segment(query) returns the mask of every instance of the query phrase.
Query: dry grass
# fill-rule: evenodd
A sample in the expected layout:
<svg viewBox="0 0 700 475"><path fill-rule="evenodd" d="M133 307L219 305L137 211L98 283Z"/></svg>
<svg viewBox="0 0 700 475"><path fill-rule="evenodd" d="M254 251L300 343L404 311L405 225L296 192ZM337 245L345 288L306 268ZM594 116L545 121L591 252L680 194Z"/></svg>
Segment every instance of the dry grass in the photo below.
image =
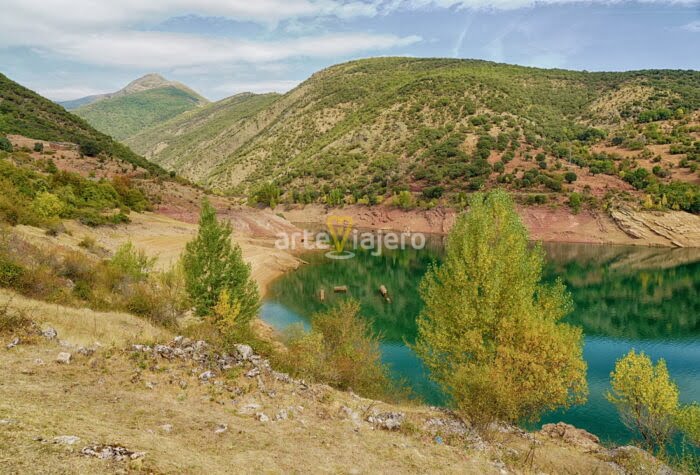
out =
<svg viewBox="0 0 700 475"><path fill-rule="evenodd" d="M0 349L0 420L6 421L0 427L0 464L3 473L116 473L131 472L166 473L500 473L493 460L504 460L510 469L523 473L612 473L611 467L597 457L546 441L529 457L531 442L512 434L498 434L496 443L480 452L457 440L439 444L423 428L426 418L442 416L439 412L422 406L394 406L361 398L320 385L307 387L279 382L264 373L260 378L247 378L239 368L217 378L215 384L199 382L198 375L202 370L189 362L145 359L133 356L117 347L135 340L167 340L172 336L126 314L91 312L43 304L1 292L0 302L13 296L12 307L23 309L43 326L56 326L60 338L76 345L99 341L117 348L104 347L88 358L73 351L74 360L69 366L53 363L58 352L67 350L56 342L38 338L34 344L21 344L11 350ZM120 444L132 450L148 452L143 460L130 462L105 462L79 455L80 448L91 443ZM362 419L372 409L406 412L405 428L395 433L376 429ZM254 414L261 411L272 418L282 409L289 409L289 419L269 422L259 422ZM82 439L72 447L53 443L52 438L61 435L75 435ZM342 405L352 408L361 417L354 421L343 414ZM228 430L220 435L214 432L218 424L227 424ZM259 409L245 411L246 404L259 404ZM163 430L165 424L172 424L172 431Z"/></svg>

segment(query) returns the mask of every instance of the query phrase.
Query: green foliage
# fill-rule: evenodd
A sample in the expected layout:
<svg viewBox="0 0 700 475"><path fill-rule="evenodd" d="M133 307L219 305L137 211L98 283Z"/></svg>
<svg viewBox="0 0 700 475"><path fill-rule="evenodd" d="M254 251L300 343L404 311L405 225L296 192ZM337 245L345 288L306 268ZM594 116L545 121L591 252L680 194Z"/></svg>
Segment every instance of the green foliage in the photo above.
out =
<svg viewBox="0 0 700 475"><path fill-rule="evenodd" d="M13 147L10 141L6 137L2 136L0 136L0 151L11 152L13 151Z"/></svg>
<svg viewBox="0 0 700 475"><path fill-rule="evenodd" d="M536 420L544 412L584 401L586 392L586 365L582 357L582 334L580 329L559 322L571 310L571 299L562 283L547 285L540 283L544 258L541 247L529 245L527 233L516 212L511 198L502 190L487 195L477 194L472 199L469 213L459 217L448 238L445 260L441 266L430 269L421 283L421 295L426 305L418 318L418 337L415 348L434 378L451 398L457 410L476 425L485 425L495 420L509 421Z"/></svg>
<svg viewBox="0 0 700 475"><path fill-rule="evenodd" d="M187 244L183 257L186 287L194 306L197 315L204 316L211 314L223 291L227 291L232 304L241 307L236 320L247 323L256 315L260 305L259 295L256 283L250 277L250 266L243 260L240 247L231 241L231 223L220 223L217 219L215 210L206 199L202 205L197 238Z"/></svg>
<svg viewBox="0 0 700 475"><path fill-rule="evenodd" d="M373 398L383 398L392 395L392 389L395 385L390 378L388 368L382 364L378 338L372 332L370 323L359 314L360 306L356 301L345 301L325 312L314 314L311 321L311 332L305 333L302 328L292 332L286 345L288 350L280 362L296 375L305 379L327 383L344 390L350 389L366 397Z"/></svg>
<svg viewBox="0 0 700 475"><path fill-rule="evenodd" d="M577 177L576 173L569 171L564 174L564 178L566 182L570 184L576 181L578 177Z"/></svg>
<svg viewBox="0 0 700 475"><path fill-rule="evenodd" d="M43 152L44 148L44 146L42 142L35 142L33 149L36 152Z"/></svg>
<svg viewBox="0 0 700 475"><path fill-rule="evenodd" d="M607 399L616 406L625 425L640 436L644 445L648 449L664 450L674 428L674 418L678 409L678 388L670 378L666 366L665 362L662 358L654 365L649 357L642 352L638 354L632 349L626 356L617 361L615 369L611 374L611 382L612 390L606 394Z"/></svg>
<svg viewBox="0 0 700 475"><path fill-rule="evenodd" d="M121 160L141 167L155 174L165 174L164 170L158 166L137 155L125 146L115 141L110 137L97 131L80 118L68 112L62 107L50 101L12 81L0 73L0 134L17 134L39 140L68 142L80 144L93 143L97 146L97 153L102 152Z"/></svg>
<svg viewBox="0 0 700 475"><path fill-rule="evenodd" d="M251 198L252 203L260 204L272 208L276 207L279 202L281 191L279 187L276 184L268 182L263 184L256 190Z"/></svg>
<svg viewBox="0 0 700 475"><path fill-rule="evenodd" d="M403 190L393 197L393 202L394 205L401 208L405 210L411 209L414 205L414 199L412 194L406 190Z"/></svg>
<svg viewBox="0 0 700 475"><path fill-rule="evenodd" d="M127 242L119 247L115 254L110 261L110 265L120 273L130 278L135 281L142 281L146 279L154 266L156 259L148 257L143 250L136 249L131 242Z"/></svg>
<svg viewBox="0 0 700 475"><path fill-rule="evenodd" d="M569 198L568 203L572 210L574 214L578 214L580 211L582 203L582 194L575 192L569 193Z"/></svg>
<svg viewBox="0 0 700 475"><path fill-rule="evenodd" d="M700 404L694 402L690 404L682 406L677 412L675 418L675 424L684 436L687 441L696 447L700 449Z"/></svg>
<svg viewBox="0 0 700 475"><path fill-rule="evenodd" d="M186 90L173 86L166 86L127 94L98 101L75 109L73 113L81 117L98 130L119 140L123 140L136 134L149 127L160 124L186 111L193 109L200 104L201 98Z"/></svg>

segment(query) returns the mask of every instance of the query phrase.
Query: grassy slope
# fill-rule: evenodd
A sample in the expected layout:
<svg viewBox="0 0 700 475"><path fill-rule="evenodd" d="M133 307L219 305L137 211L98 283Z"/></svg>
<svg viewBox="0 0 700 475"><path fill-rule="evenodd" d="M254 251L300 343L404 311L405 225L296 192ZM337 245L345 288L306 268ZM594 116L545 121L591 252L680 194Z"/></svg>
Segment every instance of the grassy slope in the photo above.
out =
<svg viewBox="0 0 700 475"><path fill-rule="evenodd" d="M159 124L186 111L191 110L201 103L201 97L187 90L173 86L167 86L128 94L103 100L78 108L74 112L96 128L120 140L127 138L146 128Z"/></svg>
<svg viewBox="0 0 700 475"><path fill-rule="evenodd" d="M94 143L98 145L99 149L110 155L119 159L146 169L153 173L160 174L165 173L160 167L144 159L122 144L115 141L110 137L96 130L82 119L68 112L62 107L11 80L0 73L0 134L16 134L41 140L78 143L76 144Z"/></svg>
<svg viewBox="0 0 700 475"><path fill-rule="evenodd" d="M444 413L421 406L395 406L354 396L322 385L303 386L280 382L266 373L253 380L242 375L247 369L237 368L206 383L197 379L203 368L188 361L142 358L127 351L131 343L166 343L174 336L130 315L69 308L27 299L0 289L0 306L8 305L11 313L22 311L42 328L55 327L63 344L19 331L23 341L11 350L0 352L0 462L8 473L162 473L306 473L311 472L326 473L503 473L493 461L503 461L509 470L537 473L618 473L604 452L594 455L536 434L537 445L517 433L495 433L491 442L480 449L473 448L468 440L443 434L444 443L435 443L435 434L424 426L428 419L447 417ZM134 451L146 451L145 458L132 462L111 462L82 456L79 449L89 444L121 444ZM395 432L374 429L363 419L371 410L405 412L405 429ZM290 415L286 420L259 422L254 414L258 411L273 416L285 408ZM52 443L53 436L74 435L81 439L73 446ZM54 363L58 352L71 351L74 360L69 366ZM97 349L94 355L84 357L75 351L81 345ZM360 417L353 421L342 408L349 408ZM214 432L219 424L227 424L228 430L219 434ZM0 334L3 342L14 337L12 332ZM246 410L247 404L259 404L258 409Z"/></svg>
<svg viewBox="0 0 700 475"><path fill-rule="evenodd" d="M178 170L190 177L224 189L243 181L244 186L274 179L285 189L320 189L325 185L365 193L383 193L393 186L420 181L424 184L441 184L454 189L463 188L484 170L474 169L471 158L478 136L504 134L505 146L519 153L545 151L551 158L559 145L587 146L595 141L584 137L591 126L614 132L629 121L634 122L641 112L657 107L682 108L687 112L700 108L700 73L689 71L645 71L621 73L592 73L531 68L469 60L397 58L376 58L341 64L318 73L251 119L261 124L261 129L250 141L235 141L236 127L229 131L228 156L207 157L206 151L194 155L184 154L179 161L174 161L157 148L156 138L139 142L138 150L151 151L153 160ZM203 142L214 135L200 129ZM203 159L211 159L207 168L196 166Z"/></svg>
<svg viewBox="0 0 700 475"><path fill-rule="evenodd" d="M245 127L248 119L269 106L281 96L274 94L256 95L246 93L233 96L180 115L164 123L151 128L124 141L137 152L150 156L157 156L159 161L171 169L185 168L193 164L202 165L202 161L214 156L224 158L234 149L230 144L238 139L234 132ZM154 148L160 149L157 155L153 153Z"/></svg>

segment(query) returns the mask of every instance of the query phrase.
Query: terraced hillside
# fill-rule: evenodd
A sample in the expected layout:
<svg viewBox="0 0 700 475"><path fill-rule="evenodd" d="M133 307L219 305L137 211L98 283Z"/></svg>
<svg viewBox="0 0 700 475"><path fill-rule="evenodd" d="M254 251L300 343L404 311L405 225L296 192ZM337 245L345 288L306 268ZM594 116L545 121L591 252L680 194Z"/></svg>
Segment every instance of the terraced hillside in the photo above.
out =
<svg viewBox="0 0 700 475"><path fill-rule="evenodd" d="M552 194L560 198L563 192L577 192L595 200L613 191L633 193L651 207L665 207L700 211L698 188L700 71L642 71L619 73L595 73L539 69L470 60L395 58L377 58L350 62L321 71L250 118L231 125L224 134L193 121L178 132L183 136L197 135L204 145L216 137L216 151L209 153L204 146L194 155L175 138L167 144L147 132L128 141L139 152L204 184L238 194L249 194L272 181L272 196L281 191L281 199L292 202L375 203L403 190L411 193L407 201L423 200L426 205L447 198L461 200L463 192L499 185L527 194ZM548 196L527 198L547 201Z"/></svg>
<svg viewBox="0 0 700 475"><path fill-rule="evenodd" d="M68 102L67 106L89 102L75 109L74 113L82 117L97 129L114 137L119 140L125 139L148 127L152 127L180 114L208 103L206 99L188 87L180 83L168 80L156 74L149 74L132 82L121 90L111 94L90 97Z"/></svg>
<svg viewBox="0 0 700 475"><path fill-rule="evenodd" d="M115 141L107 135L96 130L82 119L68 112L62 107L28 89L0 74L0 137L9 134L16 134L38 140L57 142L69 142L79 145L81 153L92 156L106 155L145 169L152 173L165 174L163 169L139 156L122 144Z"/></svg>

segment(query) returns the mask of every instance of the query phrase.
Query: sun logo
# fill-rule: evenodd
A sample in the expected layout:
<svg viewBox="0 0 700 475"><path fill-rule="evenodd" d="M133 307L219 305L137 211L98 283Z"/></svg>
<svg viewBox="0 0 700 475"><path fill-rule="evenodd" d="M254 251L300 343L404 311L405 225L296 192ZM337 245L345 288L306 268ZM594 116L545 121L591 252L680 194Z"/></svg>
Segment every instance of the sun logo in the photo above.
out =
<svg viewBox="0 0 700 475"><path fill-rule="evenodd" d="M354 257L354 252L344 250L352 230L353 222L352 217L348 216L341 216L331 215L327 217L326 225L335 249L325 254L327 258L336 259L348 259Z"/></svg>

